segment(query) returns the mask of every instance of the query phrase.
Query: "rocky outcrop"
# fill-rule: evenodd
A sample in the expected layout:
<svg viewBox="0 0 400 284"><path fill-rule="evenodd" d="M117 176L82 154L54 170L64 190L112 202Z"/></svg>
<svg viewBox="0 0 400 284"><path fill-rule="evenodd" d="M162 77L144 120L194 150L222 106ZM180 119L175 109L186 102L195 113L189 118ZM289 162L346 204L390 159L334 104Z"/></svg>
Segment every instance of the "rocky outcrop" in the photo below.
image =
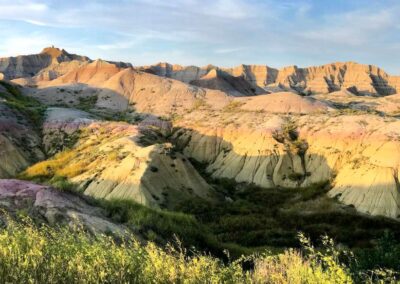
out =
<svg viewBox="0 0 400 284"><path fill-rule="evenodd" d="M73 66L75 66L81 62L89 61L89 58L69 53L62 49L51 47L45 49L39 54L29 55L25 55L14 57L0 58L0 72L4 74L4 79L10 80L19 78L32 77L36 75L44 69L48 70L43 72L41 75L43 79L47 76L51 77L54 76L65 68L67 62L72 62Z"/></svg>
<svg viewBox="0 0 400 284"><path fill-rule="evenodd" d="M285 67L281 69L277 69L264 65L243 65L233 68L218 68L236 77L241 76L254 86L270 90L278 87L282 90L293 90L304 93L327 93L340 90L351 89L359 94L366 95L379 96L390 95L400 91L399 87L400 85L398 77L389 75L379 68L372 65L365 65L352 62L338 63L302 68L295 66ZM198 80L208 72L210 67L184 67L177 65L164 64L165 68L159 66L142 68L145 70L150 70L155 74L172 78L188 82L192 80Z"/></svg>
<svg viewBox="0 0 400 284"><path fill-rule="evenodd" d="M51 225L59 226L63 224L71 226L82 226L93 233L107 233L111 232L115 235L124 236L128 229L122 225L116 224L107 219L101 209L90 205L81 198L75 195L52 188L48 186L38 185L30 182L10 179L4 179L0 181L0 208L6 211L9 216L18 215L23 213L37 222L45 222Z"/></svg>
<svg viewBox="0 0 400 284"><path fill-rule="evenodd" d="M78 168L83 170L70 176L71 180L79 184L88 194L104 198L120 197L129 198L150 206L169 207L178 197L195 195L206 199L212 191L187 160L186 156L208 164L207 170L214 178L228 178L272 188L287 187L301 189L316 183L331 181L333 186L329 195L368 214L399 218L399 203L397 175L400 159L397 154L399 131L398 119L382 116L390 109L378 110L386 104L396 102L396 95L374 98L354 94L382 95L391 93L392 84L397 81L376 67L351 63L338 63L309 68L289 67L277 70L260 67L243 67L222 71L237 76L241 76L251 84L265 82L264 88L288 89L292 91L265 95L235 98L221 91L198 87L172 79L174 77L186 81L197 76L202 77L213 69L204 79L215 79L222 70L210 66L200 70L195 68L186 74L183 67L165 65L163 73L166 78L100 61L81 66L51 81L42 83L33 91L45 101L54 96L62 102L81 96L78 89L96 96L93 109L114 112L135 111L143 116L162 116L171 119L179 130L173 131L172 140L183 153L176 153L174 148L163 137L170 137L168 127L161 120L147 121L140 127L125 124L93 121L82 128L84 136L80 136L68 161L61 160L65 169ZM156 143L149 143L143 128L165 129L150 137L158 139ZM308 91L326 93L310 97L295 93ZM63 97L54 91L63 88ZM367 114L370 110L382 115ZM49 133L46 137L56 137ZM58 125L57 129L65 127Z"/></svg>

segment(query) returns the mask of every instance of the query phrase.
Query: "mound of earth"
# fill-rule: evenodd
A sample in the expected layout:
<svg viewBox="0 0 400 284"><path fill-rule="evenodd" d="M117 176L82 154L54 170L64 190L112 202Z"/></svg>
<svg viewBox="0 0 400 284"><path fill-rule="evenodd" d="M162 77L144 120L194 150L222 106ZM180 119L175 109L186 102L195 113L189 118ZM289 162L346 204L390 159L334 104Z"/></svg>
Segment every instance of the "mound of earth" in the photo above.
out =
<svg viewBox="0 0 400 284"><path fill-rule="evenodd" d="M274 113L284 113L288 114L290 113L301 114L325 112L331 109L325 104L308 97L303 97L292 92L278 92L280 93L275 93L248 98L244 101L244 105L240 109L251 111L262 111Z"/></svg>
<svg viewBox="0 0 400 284"><path fill-rule="evenodd" d="M48 82L42 82L39 89L30 89L31 95L44 103L54 105L54 103L70 105L77 105L80 101L91 97L95 97L94 106L101 109L106 109L110 111L120 111L135 110L140 112L161 115L181 114L195 107L199 100L205 100L212 108L219 109L223 108L230 100L227 94L219 91L204 89L185 84L179 81L168 79L142 72L136 71L130 68L121 68L116 65L102 61L96 61L87 65L83 66L56 79Z"/></svg>
<svg viewBox="0 0 400 284"><path fill-rule="evenodd" d="M262 94L267 92L260 87L251 85L248 81L245 80L243 76L235 77L229 74L222 71L215 69L213 69L204 76L197 80L190 81L190 84L201 87L209 89L219 90L229 94L236 97L245 96L252 96Z"/></svg>
<svg viewBox="0 0 400 284"><path fill-rule="evenodd" d="M44 126L44 134L43 141L48 152L53 153L63 150L52 159L37 164L27 169L25 173L29 178L44 176L58 176L65 177L77 185L85 194L99 198L111 199L116 198L129 199L153 207L170 207L177 202L185 198L195 196L209 200L213 200L213 192L211 188L192 166L190 162L184 155L174 152L171 145L161 141L148 145L153 137L159 137L158 132L169 131L171 126L153 118L146 119L138 126L130 125L126 123L97 121L92 119L90 115L83 112L70 109L50 108ZM64 145L71 150L60 149L60 145Z"/></svg>

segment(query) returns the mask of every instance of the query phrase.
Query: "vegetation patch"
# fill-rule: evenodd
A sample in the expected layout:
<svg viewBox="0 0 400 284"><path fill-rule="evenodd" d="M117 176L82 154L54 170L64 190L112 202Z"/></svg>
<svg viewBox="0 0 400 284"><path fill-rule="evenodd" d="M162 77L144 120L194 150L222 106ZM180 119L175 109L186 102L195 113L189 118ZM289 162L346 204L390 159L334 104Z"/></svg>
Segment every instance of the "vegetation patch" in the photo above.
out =
<svg viewBox="0 0 400 284"><path fill-rule="evenodd" d="M160 247L151 242L143 244L132 235L118 241L109 236L88 234L80 228L53 227L35 225L29 218L20 223L8 220L7 227L0 229L0 279L6 283L397 283L399 274L389 269L357 270L354 265L358 261L349 251L338 249L327 236L322 239L323 246L322 250L316 250L309 239L300 234L299 237L302 244L302 250L289 249L274 256L267 252L232 261L223 262L218 258L195 251L188 251L182 248L179 243ZM251 269L246 268L246 263L251 263Z"/></svg>
<svg viewBox="0 0 400 284"><path fill-rule="evenodd" d="M0 98L3 98L5 100L5 104L9 106L12 109L14 109L25 115L32 123L34 127L40 128L42 124L44 119L44 115L46 107L36 100L30 97L23 95L20 90L18 86L9 83L5 81L0 81L0 85L4 87L8 93L0 92Z"/></svg>
<svg viewBox="0 0 400 284"><path fill-rule="evenodd" d="M400 227L397 221L381 217L373 217L360 214L352 207L339 204L336 200L326 197L326 192L330 189L330 185L326 183L313 185L307 188L297 189L274 188L268 189L249 184L239 184L233 180L227 179L213 179L205 171L205 166L192 160L194 165L205 178L222 196L219 202L214 203L196 199L182 201L175 209L193 215L213 232L220 243L229 246L233 245L231 253L236 256L250 251L257 251L262 247L276 248L295 247L299 244L296 238L297 232L302 231L315 242L323 235L328 235L334 238L338 243L353 248L359 252L367 248L373 248L377 240L388 232L396 238L400 238Z"/></svg>
<svg viewBox="0 0 400 284"><path fill-rule="evenodd" d="M83 97L79 97L79 103L77 107L82 110L87 111L89 111L94 108L97 102L98 97L95 95L93 96Z"/></svg>

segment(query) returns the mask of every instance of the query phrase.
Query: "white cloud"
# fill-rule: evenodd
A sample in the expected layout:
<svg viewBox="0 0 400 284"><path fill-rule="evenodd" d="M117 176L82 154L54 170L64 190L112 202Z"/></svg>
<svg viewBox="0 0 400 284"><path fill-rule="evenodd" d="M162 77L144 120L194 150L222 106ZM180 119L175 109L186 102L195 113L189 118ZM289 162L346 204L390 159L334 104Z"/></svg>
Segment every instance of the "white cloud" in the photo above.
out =
<svg viewBox="0 0 400 284"><path fill-rule="evenodd" d="M31 30L41 31L41 37L36 40L31 40L32 36L24 34L24 30L19 30L14 34L3 36L3 40L7 46L13 45L12 38L27 39L26 49L31 50L46 42L64 45L87 55L124 60L128 58L132 62L147 60L154 62L164 59L177 60L181 63L193 60L192 64L212 63L234 65L242 62L264 64L292 64L307 65L339 60L356 60L389 62L393 66L396 62L387 58L397 58L398 49L400 20L400 4L390 0L375 1L365 4L361 1L359 6L354 5L346 11L342 8L330 13L319 11L311 0L123 0L117 2L93 1L19 0L9 1L0 0L0 19L21 21L33 25ZM0 47L1 52L13 49Z"/></svg>
<svg viewBox="0 0 400 284"><path fill-rule="evenodd" d="M45 16L46 12L49 10L47 5L43 3L34 2L30 1L24 1L18 0L13 2L9 1L0 0L0 19L7 20L18 20L37 25L45 25L45 22L40 19Z"/></svg>

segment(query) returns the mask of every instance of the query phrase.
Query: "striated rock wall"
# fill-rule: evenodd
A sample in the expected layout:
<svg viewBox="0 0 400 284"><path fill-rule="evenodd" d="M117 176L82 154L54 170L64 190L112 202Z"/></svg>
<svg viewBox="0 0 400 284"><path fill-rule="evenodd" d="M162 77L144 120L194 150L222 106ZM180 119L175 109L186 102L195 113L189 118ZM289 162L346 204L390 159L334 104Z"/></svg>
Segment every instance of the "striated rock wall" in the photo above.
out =
<svg viewBox="0 0 400 284"><path fill-rule="evenodd" d="M273 87L278 87L284 90L292 89L299 92L322 93L327 93L350 88L355 92L365 95L390 95L400 91L400 85L398 77L389 75L376 66L360 64L353 62L339 63L341 62L323 65L301 68L294 66L289 66L281 69L277 69L264 65L242 65L232 68L220 68L212 66L201 67L184 67L177 65L171 65L166 63L153 66L143 67L142 69L153 73L160 76L168 77L186 82L190 82L202 78L210 69L215 68L222 70L236 77L241 76L255 86L269 89Z"/></svg>
<svg viewBox="0 0 400 284"><path fill-rule="evenodd" d="M211 125L201 127L189 122L182 123L173 137L186 155L208 164L207 170L216 178L229 178L241 182L253 183L266 188L286 187L293 188L303 188L319 182L332 181L333 187L329 194L346 204L355 206L358 211L373 215L382 215L393 218L398 218L400 213L400 188L398 182L398 174L400 167L399 121L395 120L387 121L381 118L367 115L363 116L341 116L337 117L321 116L317 117L301 116L295 121L296 131L290 139L276 133L287 131L287 119L279 116L269 116L261 119L253 115L253 119L258 127L238 126L233 125L223 126L215 120ZM247 115L235 117L236 125L243 125L239 122L251 118Z"/></svg>

